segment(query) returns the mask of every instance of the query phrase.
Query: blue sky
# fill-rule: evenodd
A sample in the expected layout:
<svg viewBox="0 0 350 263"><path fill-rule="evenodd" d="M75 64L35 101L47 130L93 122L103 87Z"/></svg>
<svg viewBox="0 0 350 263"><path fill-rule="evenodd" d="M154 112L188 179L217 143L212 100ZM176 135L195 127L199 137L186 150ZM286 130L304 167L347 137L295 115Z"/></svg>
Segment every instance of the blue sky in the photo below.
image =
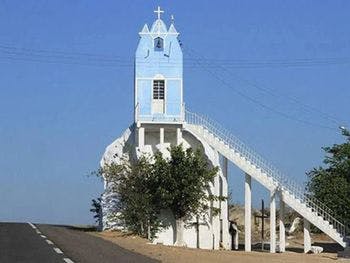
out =
<svg viewBox="0 0 350 263"><path fill-rule="evenodd" d="M27 221L51 223L78 224L92 223L92 217L89 211L91 199L97 197L102 190L102 181L86 175L97 168L104 149L133 121L133 69L131 65L138 40L138 33L144 23L152 23L155 17L153 11L159 4L165 11L164 19L167 23L171 14L175 14L175 24L184 47L197 55L185 54L184 87L185 101L188 109L211 116L297 181L303 183L307 179L304 172L321 163L323 155L321 147L342 141L336 126L350 124L348 105L350 95L350 56L349 1L81 1L47 1L42 0L28 1L0 0L0 199L3 204L0 213L0 221ZM243 174L231 166L230 188L237 203L243 200ZM192 66L199 56L220 62L217 67ZM262 198L267 198L267 192L255 183L253 197L255 205Z"/></svg>

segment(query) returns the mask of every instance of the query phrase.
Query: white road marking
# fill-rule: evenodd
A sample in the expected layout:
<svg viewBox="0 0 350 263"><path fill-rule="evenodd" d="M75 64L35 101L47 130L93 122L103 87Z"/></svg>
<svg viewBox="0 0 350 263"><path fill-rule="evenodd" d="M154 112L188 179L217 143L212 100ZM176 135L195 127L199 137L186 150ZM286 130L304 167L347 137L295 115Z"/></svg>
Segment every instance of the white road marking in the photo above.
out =
<svg viewBox="0 0 350 263"><path fill-rule="evenodd" d="M54 245L54 243L52 241L48 240L46 236L42 234L36 226L29 222L28 223L32 228L36 230L36 233L40 235L42 238L46 239L46 242L50 245ZM60 248L54 247L54 251L58 254L63 254L62 250L58 249ZM75 263L69 258L63 258L63 261L67 263Z"/></svg>
<svg viewBox="0 0 350 263"><path fill-rule="evenodd" d="M74 263L71 259L67 258L63 258L63 260L67 263Z"/></svg>
<svg viewBox="0 0 350 263"><path fill-rule="evenodd" d="M36 229L36 226L29 222L27 223L34 229Z"/></svg>
<svg viewBox="0 0 350 263"><path fill-rule="evenodd" d="M55 247L56 248L53 248L55 252L59 254L63 254L63 253L59 248Z"/></svg>

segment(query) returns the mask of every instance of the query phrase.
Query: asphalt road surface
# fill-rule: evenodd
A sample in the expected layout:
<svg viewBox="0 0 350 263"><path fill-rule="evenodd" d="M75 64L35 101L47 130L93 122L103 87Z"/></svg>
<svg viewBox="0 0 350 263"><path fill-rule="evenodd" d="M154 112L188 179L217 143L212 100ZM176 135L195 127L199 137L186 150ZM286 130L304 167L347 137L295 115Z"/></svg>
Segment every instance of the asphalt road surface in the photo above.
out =
<svg viewBox="0 0 350 263"><path fill-rule="evenodd" d="M86 263L106 263L141 262L139 263L158 262L157 261L136 253L129 251L103 239L90 235L79 229L63 226L41 225L36 225L25 223L0 223L0 263L7 263L17 262L26 263L54 263L58 262L62 263L75 263L79 262Z"/></svg>
<svg viewBox="0 0 350 263"><path fill-rule="evenodd" d="M56 253L50 245L44 241L44 240L29 224L9 223L0 223L0 262L3 263L21 262L30 263L45 262L60 263L64 262L62 255Z"/></svg>

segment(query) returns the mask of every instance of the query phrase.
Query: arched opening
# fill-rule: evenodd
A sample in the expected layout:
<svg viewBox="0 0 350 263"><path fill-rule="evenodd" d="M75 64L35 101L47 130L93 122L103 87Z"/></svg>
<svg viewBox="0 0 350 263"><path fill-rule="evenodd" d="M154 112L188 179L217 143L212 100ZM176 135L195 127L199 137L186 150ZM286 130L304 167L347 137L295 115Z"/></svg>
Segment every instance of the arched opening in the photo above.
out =
<svg viewBox="0 0 350 263"><path fill-rule="evenodd" d="M154 39L154 50L157 51L163 51L164 49L164 40L160 37L158 37Z"/></svg>

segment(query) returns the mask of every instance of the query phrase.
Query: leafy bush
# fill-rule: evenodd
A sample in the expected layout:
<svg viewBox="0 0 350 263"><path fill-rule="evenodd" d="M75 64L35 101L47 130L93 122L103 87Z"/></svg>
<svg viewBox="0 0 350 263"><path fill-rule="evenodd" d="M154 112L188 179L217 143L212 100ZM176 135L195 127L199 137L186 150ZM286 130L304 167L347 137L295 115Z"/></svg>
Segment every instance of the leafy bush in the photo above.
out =
<svg viewBox="0 0 350 263"><path fill-rule="evenodd" d="M210 192L210 184L213 182L218 170L217 167L210 167L202 152L190 149L184 150L181 144L180 146L173 146L169 149L170 153L170 159L164 159L161 153L156 153L153 158L142 157L132 163L125 161L120 165L113 164L103 167L98 173L105 176L108 182L113 182L114 190L118 195L118 208L129 230L142 236L154 237L160 228L167 226L160 221L159 216L162 210L170 210L176 220L176 244L183 245L183 228L184 222L194 216L202 215L210 211L214 216L219 212L219 208L216 208L212 205L214 201L224 200L225 198L212 195Z"/></svg>

